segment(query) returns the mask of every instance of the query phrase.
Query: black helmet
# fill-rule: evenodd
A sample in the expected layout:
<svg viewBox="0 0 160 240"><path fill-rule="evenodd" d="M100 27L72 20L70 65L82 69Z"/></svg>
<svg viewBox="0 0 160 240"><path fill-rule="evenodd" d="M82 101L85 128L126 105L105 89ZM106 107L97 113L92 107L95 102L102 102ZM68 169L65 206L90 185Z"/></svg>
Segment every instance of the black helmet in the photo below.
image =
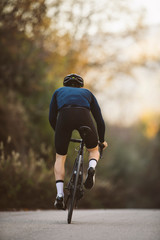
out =
<svg viewBox="0 0 160 240"><path fill-rule="evenodd" d="M65 86L70 86L83 87L84 85L84 81L82 77L76 74L71 74L67 75L64 79L63 84Z"/></svg>

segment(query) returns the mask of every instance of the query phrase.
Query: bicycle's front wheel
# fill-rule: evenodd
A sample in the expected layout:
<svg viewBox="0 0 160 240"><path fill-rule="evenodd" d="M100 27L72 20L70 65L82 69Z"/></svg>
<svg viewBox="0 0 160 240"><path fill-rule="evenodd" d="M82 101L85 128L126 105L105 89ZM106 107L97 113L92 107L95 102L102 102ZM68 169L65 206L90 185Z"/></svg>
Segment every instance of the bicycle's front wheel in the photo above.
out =
<svg viewBox="0 0 160 240"><path fill-rule="evenodd" d="M70 195L68 206L68 224L72 223L71 222L73 211L75 205L76 199L76 195L78 182L80 171L81 161L82 157L80 154L77 166L76 170L75 168L76 174L75 179L73 185L73 190L71 194Z"/></svg>

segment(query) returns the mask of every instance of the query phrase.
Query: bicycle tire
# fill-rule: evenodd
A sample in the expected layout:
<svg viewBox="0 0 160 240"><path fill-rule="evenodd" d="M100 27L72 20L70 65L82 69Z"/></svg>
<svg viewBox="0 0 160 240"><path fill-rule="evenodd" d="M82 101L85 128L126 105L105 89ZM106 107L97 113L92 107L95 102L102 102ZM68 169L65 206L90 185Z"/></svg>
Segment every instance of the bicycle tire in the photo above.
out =
<svg viewBox="0 0 160 240"><path fill-rule="evenodd" d="M80 154L79 159L81 156L81 159L78 160L78 163L76 171L76 175L75 179L74 184L73 192L70 196L68 207L68 218L67 220L69 225L71 223L72 215L73 215L73 211L76 199L76 194L78 181L80 172L80 168L81 164L82 157Z"/></svg>

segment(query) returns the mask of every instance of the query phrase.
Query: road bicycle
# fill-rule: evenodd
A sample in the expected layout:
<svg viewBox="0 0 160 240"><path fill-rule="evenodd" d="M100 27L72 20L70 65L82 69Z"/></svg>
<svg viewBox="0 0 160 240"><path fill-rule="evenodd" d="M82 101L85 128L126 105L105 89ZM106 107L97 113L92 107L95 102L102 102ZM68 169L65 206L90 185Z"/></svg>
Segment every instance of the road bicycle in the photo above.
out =
<svg viewBox="0 0 160 240"><path fill-rule="evenodd" d="M70 139L71 142L77 143L81 144L79 146L79 150L73 166L73 168L70 180L67 185L66 190L65 205L64 209L67 209L68 207L68 215L67 219L69 225L70 224L72 219L73 211L74 207L76 207L79 200L83 197L84 193L83 184L83 157L84 153L85 139L89 133L93 133L91 129L90 128L86 126L82 126L80 129L82 139ZM102 155L103 147L104 147L102 143L99 143L100 157L101 159Z"/></svg>

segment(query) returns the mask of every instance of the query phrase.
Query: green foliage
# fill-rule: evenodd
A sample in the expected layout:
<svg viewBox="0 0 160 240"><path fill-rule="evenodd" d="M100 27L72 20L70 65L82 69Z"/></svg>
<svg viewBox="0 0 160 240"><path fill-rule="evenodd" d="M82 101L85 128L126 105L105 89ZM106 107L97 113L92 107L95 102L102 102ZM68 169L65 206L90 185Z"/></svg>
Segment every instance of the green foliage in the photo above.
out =
<svg viewBox="0 0 160 240"><path fill-rule="evenodd" d="M20 0L1 0L0 5L0 24L1 28L13 29L17 29L17 30L32 34L36 34L43 28L45 20L47 19L46 14L46 10L47 10L46 6L45 1L37 0Z"/></svg>
<svg viewBox="0 0 160 240"><path fill-rule="evenodd" d="M22 209L52 208L52 201L55 196L54 182L53 173L53 168L47 169L46 163L44 159L39 157L31 148L28 153L28 154L22 157L18 152L13 151L12 150L10 154L6 152L7 144L5 149L1 141L0 152L1 150L0 161L0 196L1 194L0 203L0 209ZM42 146L42 152L48 155L48 151Z"/></svg>
<svg viewBox="0 0 160 240"><path fill-rule="evenodd" d="M47 59L48 54L43 45L41 30L47 25L46 8L44 1L30 1L26 0L20 1L11 1L1 1L0 24L0 47L1 51L0 60L0 92L1 90L0 112L1 116L0 123L3 128L0 128L0 139L5 142L8 136L12 136L12 144L15 150L24 153L31 145L35 150L46 138L45 130L51 138L48 121L48 108L50 97L48 93L49 85L46 84L46 74L48 67ZM42 136L41 141L38 136L39 134Z"/></svg>

